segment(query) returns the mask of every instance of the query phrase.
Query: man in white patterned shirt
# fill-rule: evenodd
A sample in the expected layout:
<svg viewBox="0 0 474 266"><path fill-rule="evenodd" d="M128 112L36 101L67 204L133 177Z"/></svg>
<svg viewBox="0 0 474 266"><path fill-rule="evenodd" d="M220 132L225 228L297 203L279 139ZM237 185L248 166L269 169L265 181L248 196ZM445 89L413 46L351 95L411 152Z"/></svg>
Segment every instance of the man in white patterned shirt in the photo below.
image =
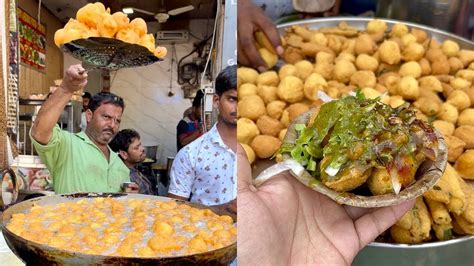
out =
<svg viewBox="0 0 474 266"><path fill-rule="evenodd" d="M214 107L219 109L218 123L212 127L210 131L186 146L179 151L175 158L171 169L170 178L169 197L187 200L209 206L214 205L226 205L236 212L237 182L236 152L237 142L236 136L237 120L237 70L236 66L229 66L219 73L215 83L215 94L213 100Z"/></svg>

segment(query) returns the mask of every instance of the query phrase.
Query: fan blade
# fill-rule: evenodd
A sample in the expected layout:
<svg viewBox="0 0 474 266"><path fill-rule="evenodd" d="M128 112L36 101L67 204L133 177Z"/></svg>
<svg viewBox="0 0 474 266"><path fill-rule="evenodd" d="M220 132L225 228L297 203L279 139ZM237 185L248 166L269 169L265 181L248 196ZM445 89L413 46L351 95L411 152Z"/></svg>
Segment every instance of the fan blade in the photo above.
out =
<svg viewBox="0 0 474 266"><path fill-rule="evenodd" d="M173 16L178 15L182 13L188 12L189 11L194 10L194 6L193 5L190 5L186 6L170 10L169 12L168 10L168 14Z"/></svg>
<svg viewBox="0 0 474 266"><path fill-rule="evenodd" d="M133 10L141 13L154 16L156 14L149 11L145 10L132 7Z"/></svg>

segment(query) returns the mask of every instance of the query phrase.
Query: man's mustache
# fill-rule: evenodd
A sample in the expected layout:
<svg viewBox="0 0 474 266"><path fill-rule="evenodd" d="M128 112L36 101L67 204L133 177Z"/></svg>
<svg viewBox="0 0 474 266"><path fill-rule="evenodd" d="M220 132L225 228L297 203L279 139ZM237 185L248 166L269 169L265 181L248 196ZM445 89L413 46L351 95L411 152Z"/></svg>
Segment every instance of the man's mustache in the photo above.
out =
<svg viewBox="0 0 474 266"><path fill-rule="evenodd" d="M109 132L113 134L114 133L113 129L109 128L107 129L105 129L101 132Z"/></svg>

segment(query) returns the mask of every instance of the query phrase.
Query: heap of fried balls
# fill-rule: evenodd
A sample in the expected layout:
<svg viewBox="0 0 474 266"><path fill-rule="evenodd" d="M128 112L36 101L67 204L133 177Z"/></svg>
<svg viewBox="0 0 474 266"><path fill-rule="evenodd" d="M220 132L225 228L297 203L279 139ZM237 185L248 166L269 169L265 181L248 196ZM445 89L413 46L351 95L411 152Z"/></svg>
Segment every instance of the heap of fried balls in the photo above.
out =
<svg viewBox="0 0 474 266"><path fill-rule="evenodd" d="M96 198L43 206L34 206L26 213L13 214L11 221L7 226L9 230L27 240L65 250L87 254L132 257L151 257L180 256L206 252L228 246L236 242L237 230L231 217L226 215L218 215L208 209L198 209L185 204L179 204L174 201L145 200L131 199L126 200L107 198Z"/></svg>
<svg viewBox="0 0 474 266"><path fill-rule="evenodd" d="M162 58L166 56L167 52L167 48L160 46L155 46L155 39L153 34L147 34L147 26L144 20L140 18L135 18L131 22L125 13L121 12L116 12L110 15L110 9L105 7L102 3L97 2L88 4L78 10L76 15L76 19L71 18L64 28L57 30L54 36L55 43L58 47L63 44L79 39L86 39L90 37L96 37L115 38L124 42L141 45L145 47L158 58Z"/></svg>
<svg viewBox="0 0 474 266"><path fill-rule="evenodd" d="M453 233L459 235L474 234L474 190L465 180L474 180L474 50L463 49L453 40L437 41L425 31L399 23L389 28L384 20L372 20L366 25L366 29L362 31L343 22L336 27L313 29L302 26L290 26L281 38L285 51L283 57L285 63L278 71L272 70L261 73L252 68L238 67L238 140L244 148L251 163L259 159L270 159L280 147L289 125L299 115L323 103L318 94L319 90L336 99L360 88L367 98L377 98L395 108L408 101L417 111L417 118L427 121L442 133L448 146L448 166L443 176L436 186L419 198L415 207L390 229L391 241L402 243L418 243L434 240L445 240L453 238ZM261 38L257 38L260 53L270 70L277 63L277 57Z"/></svg>

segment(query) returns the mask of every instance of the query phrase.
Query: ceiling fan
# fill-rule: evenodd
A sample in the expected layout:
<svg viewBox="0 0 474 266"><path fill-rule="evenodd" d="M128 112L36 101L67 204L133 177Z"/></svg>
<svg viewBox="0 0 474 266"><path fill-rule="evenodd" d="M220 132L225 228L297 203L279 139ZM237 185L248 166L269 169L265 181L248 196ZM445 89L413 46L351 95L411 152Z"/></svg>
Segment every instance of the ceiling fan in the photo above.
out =
<svg viewBox="0 0 474 266"><path fill-rule="evenodd" d="M164 0L162 0L161 7L160 11L156 14L152 12L145 10L133 7L131 7L123 8L123 12L127 14L130 14L134 12L134 11L153 16L160 23L164 23L168 20L170 16L175 16L195 9L193 5L189 5L174 9L167 11L165 9Z"/></svg>

